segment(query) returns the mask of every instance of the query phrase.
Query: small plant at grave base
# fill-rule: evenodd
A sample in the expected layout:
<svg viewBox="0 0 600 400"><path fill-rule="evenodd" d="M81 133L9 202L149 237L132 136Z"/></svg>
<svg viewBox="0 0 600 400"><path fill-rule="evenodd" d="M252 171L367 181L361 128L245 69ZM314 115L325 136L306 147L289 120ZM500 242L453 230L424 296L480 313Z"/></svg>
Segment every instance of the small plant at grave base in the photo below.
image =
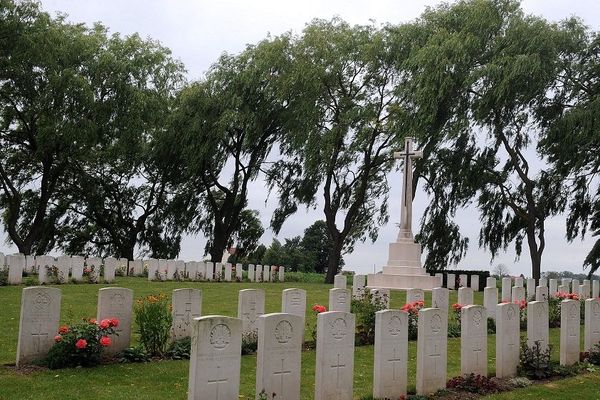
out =
<svg viewBox="0 0 600 400"><path fill-rule="evenodd" d="M376 312L387 308L387 297L386 293L381 296L373 294L368 291L364 291L361 296L351 301L351 312L356 315L356 345L369 345L374 343L375 331L375 324Z"/></svg>
<svg viewBox="0 0 600 400"><path fill-rule="evenodd" d="M452 389L473 393L484 395L494 393L499 390L498 385L492 380L486 376L472 373L468 375L455 377L451 379L447 382L447 388Z"/></svg>
<svg viewBox="0 0 600 400"><path fill-rule="evenodd" d="M183 279L182 275L178 269L175 269L173 276L173 281L179 282L183 280Z"/></svg>
<svg viewBox="0 0 600 400"><path fill-rule="evenodd" d="M8 267L0 267L0 286L7 286L8 284L8 276L9 270L8 272Z"/></svg>
<svg viewBox="0 0 600 400"><path fill-rule="evenodd" d="M324 305L314 304L312 307L312 311L314 311L316 315L317 315L328 310L327 309ZM316 346L317 332L316 322L313 328L312 333L312 337L314 345Z"/></svg>
<svg viewBox="0 0 600 400"><path fill-rule="evenodd" d="M168 345L172 321L171 306L166 295L162 293L158 295L149 295L136 301L134 308L136 321L140 337L139 341L149 355L154 356L163 356Z"/></svg>
<svg viewBox="0 0 600 400"><path fill-rule="evenodd" d="M51 266L46 266L47 274L47 279L48 283L53 284L62 284L66 283L66 280L62 273L58 268L58 267L53 265Z"/></svg>
<svg viewBox="0 0 600 400"><path fill-rule="evenodd" d="M127 269L128 268L124 266L120 266L115 269L115 276L117 276L121 277L126 276Z"/></svg>
<svg viewBox="0 0 600 400"><path fill-rule="evenodd" d="M255 354L257 350L258 342L258 335L256 331L249 331L251 332L246 332L242 335L242 339L241 354L244 355L248 355Z"/></svg>
<svg viewBox="0 0 600 400"><path fill-rule="evenodd" d="M488 334L495 334L496 332L496 324L494 319L492 318L487 318L487 330Z"/></svg>
<svg viewBox="0 0 600 400"><path fill-rule="evenodd" d="M112 342L109 336L116 334L114 328L118 326L119 322L117 319L104 319L98 323L95 319L85 320L84 318L83 323L69 326L61 326L54 338L55 343L49 351L44 363L51 369L65 368L70 367L91 367L100 364L100 356L102 348L110 346Z"/></svg>
<svg viewBox="0 0 600 400"><path fill-rule="evenodd" d="M595 345L589 350L589 351L582 354L582 360L594 365L600 365L600 343Z"/></svg>
<svg viewBox="0 0 600 400"><path fill-rule="evenodd" d="M525 377L516 377L509 379L509 382L513 387L518 388L522 388L527 387L532 385L532 381Z"/></svg>
<svg viewBox="0 0 600 400"><path fill-rule="evenodd" d="M149 361L150 357L142 346L138 345L138 346L128 348L119 353L119 363L138 363L145 362Z"/></svg>
<svg viewBox="0 0 600 400"><path fill-rule="evenodd" d="M414 302L408 303L401 307L401 311L404 311L408 313L408 340L416 340L418 336L418 314L420 309L423 308L424 304L423 300L419 300Z"/></svg>
<svg viewBox="0 0 600 400"><path fill-rule="evenodd" d="M86 282L90 284L93 284L98 283L98 275L95 270L95 266L91 265L93 266L88 266L83 269L83 277Z"/></svg>
<svg viewBox="0 0 600 400"><path fill-rule="evenodd" d="M191 337L185 337L178 340L173 341L169 346L167 353L168 357L175 360L188 359L190 358L191 348Z"/></svg>
<svg viewBox="0 0 600 400"><path fill-rule="evenodd" d="M528 378L536 380L548 378L553 375L553 366L551 362L551 347L543 349L539 341L535 342L534 346L529 347L525 341L521 345L519 369L519 375L525 376Z"/></svg>
<svg viewBox="0 0 600 400"><path fill-rule="evenodd" d="M257 399L258 400L267 400L269 399L267 394L265 390L264 389L258 394Z"/></svg>

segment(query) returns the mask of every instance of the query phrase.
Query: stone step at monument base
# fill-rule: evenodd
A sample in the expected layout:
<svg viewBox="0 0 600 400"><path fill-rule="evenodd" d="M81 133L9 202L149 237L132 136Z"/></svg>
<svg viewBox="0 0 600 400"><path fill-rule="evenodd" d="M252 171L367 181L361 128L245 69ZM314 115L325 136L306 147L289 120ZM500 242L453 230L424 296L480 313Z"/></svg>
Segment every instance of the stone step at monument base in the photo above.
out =
<svg viewBox="0 0 600 400"><path fill-rule="evenodd" d="M382 274L371 274L367 275L367 287L370 288L406 289L415 288L426 290L430 290L434 288L442 286L442 277L438 277L427 275L401 275L381 273Z"/></svg>
<svg viewBox="0 0 600 400"><path fill-rule="evenodd" d="M406 275L425 276L429 276L424 268L420 267L404 266L401 267L388 265L383 267L383 274L392 275Z"/></svg>

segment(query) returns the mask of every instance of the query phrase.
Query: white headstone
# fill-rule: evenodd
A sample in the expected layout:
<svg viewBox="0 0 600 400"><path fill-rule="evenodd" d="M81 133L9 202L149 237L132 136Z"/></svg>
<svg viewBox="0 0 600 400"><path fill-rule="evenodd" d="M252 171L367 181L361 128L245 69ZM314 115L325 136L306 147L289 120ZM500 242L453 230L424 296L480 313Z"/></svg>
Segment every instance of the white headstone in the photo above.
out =
<svg viewBox="0 0 600 400"><path fill-rule="evenodd" d="M219 262L216 262L214 265L214 279L218 281L222 280L224 278L223 269L223 264Z"/></svg>
<svg viewBox="0 0 600 400"><path fill-rule="evenodd" d="M479 275L473 274L475 275L471 275L471 282L470 286L473 290L475 292L479 292Z"/></svg>
<svg viewBox="0 0 600 400"><path fill-rule="evenodd" d="M535 290L536 286L535 283L535 279L531 278L527 278L526 285L527 292L527 296L526 298L527 300L532 299L535 297Z"/></svg>
<svg viewBox="0 0 600 400"><path fill-rule="evenodd" d="M271 279L270 274L270 266L268 265L263 265L263 269L262 280L264 282L270 282Z"/></svg>
<svg viewBox="0 0 600 400"><path fill-rule="evenodd" d="M168 259L167 261L166 259L166 272L165 279L168 280L173 280L175 277L175 273L177 268L176 264L176 260L172 259Z"/></svg>
<svg viewBox="0 0 600 400"><path fill-rule="evenodd" d="M407 289L406 294L406 303L412 303L418 301L424 301L425 299L424 291L421 289L410 288L412 289Z"/></svg>
<svg viewBox="0 0 600 400"><path fill-rule="evenodd" d="M20 321L16 360L17 367L44 358L54 343L54 338L57 333L60 319L61 299L61 291L55 288L41 287L27 287L22 290Z"/></svg>
<svg viewBox="0 0 600 400"><path fill-rule="evenodd" d="M0 269L4 267L5 265L6 267L6 258L4 254L5 253L0 252Z"/></svg>
<svg viewBox="0 0 600 400"><path fill-rule="evenodd" d="M122 257L117 260L117 270L118 270L124 274L122 275L128 276L130 275L130 271L128 270L129 266L129 260L126 258Z"/></svg>
<svg viewBox="0 0 600 400"><path fill-rule="evenodd" d="M222 316L208 316L193 319L193 332L191 349L188 391L188 400L201 400L210 399L229 400L238 399L239 395L241 359L242 323L239 319Z"/></svg>
<svg viewBox="0 0 600 400"><path fill-rule="evenodd" d="M144 268L143 267L143 260L139 259L129 261L130 269L135 276L141 276L143 273Z"/></svg>
<svg viewBox="0 0 600 400"><path fill-rule="evenodd" d="M108 257L103 260L104 268L104 281L108 283L110 283L114 282L115 278L115 272L117 260L116 259L112 257Z"/></svg>
<svg viewBox="0 0 600 400"><path fill-rule="evenodd" d="M474 296L472 288L462 287L458 289L458 303L464 306L467 305L473 305L474 303Z"/></svg>
<svg viewBox="0 0 600 400"><path fill-rule="evenodd" d="M548 287L546 286L537 286L536 289L535 300L538 301L548 301L549 299L549 294Z"/></svg>
<svg viewBox="0 0 600 400"><path fill-rule="evenodd" d="M408 313L396 310L384 310L376 312L375 329L374 358L373 393L373 398L378 399L398 399L406 395L407 385L408 343Z"/></svg>
<svg viewBox="0 0 600 400"><path fill-rule="evenodd" d="M256 394L265 393L269 399L289 399L300 400L301 374L301 354L304 330L303 319L296 315L281 313L264 314L258 318L258 338L256 380Z"/></svg>
<svg viewBox="0 0 600 400"><path fill-rule="evenodd" d="M201 316L202 300L202 294L201 290L189 288L173 289L172 298L172 323L171 336L173 340L178 340L187 337L191 337L192 333L192 320Z"/></svg>
<svg viewBox="0 0 600 400"><path fill-rule="evenodd" d="M556 279L549 279L549 294L552 298L556 297L556 293L558 292L558 280Z"/></svg>
<svg viewBox="0 0 600 400"><path fill-rule="evenodd" d="M487 277L486 282L486 287L497 287L496 278L494 277Z"/></svg>
<svg viewBox="0 0 600 400"><path fill-rule="evenodd" d="M569 293L569 286L567 285L559 285L557 290L558 290L559 293Z"/></svg>
<svg viewBox="0 0 600 400"><path fill-rule="evenodd" d="M576 294L578 293L579 285L580 284L578 279L573 279L571 282L571 293L575 293Z"/></svg>
<svg viewBox="0 0 600 400"><path fill-rule="evenodd" d="M59 282L64 283L68 282L69 280L71 265L71 256L64 255L57 258L56 265L58 269L58 276L57 278Z"/></svg>
<svg viewBox="0 0 600 400"><path fill-rule="evenodd" d="M263 280L263 266L261 265L256 265L255 268L255 281L258 282L262 282Z"/></svg>
<svg viewBox="0 0 600 400"><path fill-rule="evenodd" d="M270 281L273 282L276 280L277 274L277 266L273 265L270 268Z"/></svg>
<svg viewBox="0 0 600 400"><path fill-rule="evenodd" d="M560 305L561 309L560 345L560 365L571 365L579 362L580 354L580 302L577 300L563 300Z"/></svg>
<svg viewBox="0 0 600 400"><path fill-rule="evenodd" d="M279 282L284 282L285 280L285 267L283 266L279 266L278 273L278 278Z"/></svg>
<svg viewBox="0 0 600 400"><path fill-rule="evenodd" d="M333 399L344 400L353 400L354 345L355 323L355 316L351 313L330 311L317 314L316 368L314 400L329 400ZM346 290L344 289L330 289L334 290Z"/></svg>
<svg viewBox="0 0 600 400"><path fill-rule="evenodd" d="M502 280L502 294L501 301L503 302L507 302L511 301L512 295L512 278L508 277L503 277Z"/></svg>
<svg viewBox="0 0 600 400"><path fill-rule="evenodd" d="M250 282L254 282L255 280L255 267L253 264L249 264L248 267L248 278Z"/></svg>
<svg viewBox="0 0 600 400"><path fill-rule="evenodd" d="M527 346L531 348L535 346L536 341L540 341L540 348L544 351L548 348L549 342L549 325L548 302L541 302L535 301L527 303Z"/></svg>
<svg viewBox="0 0 600 400"><path fill-rule="evenodd" d="M243 267L241 263L236 263L235 268L235 273L236 281L241 282L243 279Z"/></svg>
<svg viewBox="0 0 600 400"><path fill-rule="evenodd" d="M347 285L347 279L345 275L339 274L334 276L334 288L337 288L346 289Z"/></svg>
<svg viewBox="0 0 600 400"><path fill-rule="evenodd" d="M119 319L119 324L115 329L115 335L111 335L112 345L105 349L110 353L116 353L129 348L130 342L132 321L133 291L127 288L110 287L99 289L98 296L97 321L99 322L104 319Z"/></svg>
<svg viewBox="0 0 600 400"><path fill-rule="evenodd" d="M600 343L600 301L597 297L592 299L587 299L585 302L584 346L584 351L588 351L596 345Z"/></svg>
<svg viewBox="0 0 600 400"><path fill-rule="evenodd" d="M449 289L440 287L432 289L432 307L439 309L447 315L449 310Z"/></svg>
<svg viewBox="0 0 600 400"><path fill-rule="evenodd" d="M259 316L264 314L265 306L265 295L263 290L259 289L245 289L239 291L238 302L238 317L242 322L242 328L243 334L248 334L252 332L256 333L258 329L257 322Z"/></svg>
<svg viewBox="0 0 600 400"><path fill-rule="evenodd" d="M524 278L522 277L516 277L514 282L515 282L514 286L520 287L524 287Z"/></svg>
<svg viewBox="0 0 600 400"><path fill-rule="evenodd" d="M447 314L443 313L438 308L426 308L419 310L418 325L417 356L416 393L419 395L426 395L437 391L446 387L447 369L447 331L448 323Z"/></svg>
<svg viewBox="0 0 600 400"><path fill-rule="evenodd" d="M225 265L224 280L228 282L232 281L232 264L230 263L226 263Z"/></svg>
<svg viewBox="0 0 600 400"><path fill-rule="evenodd" d="M459 277L459 287L468 287L468 275L466 274L460 274Z"/></svg>
<svg viewBox="0 0 600 400"><path fill-rule="evenodd" d="M329 290L329 311L333 311L350 312L351 306L351 301L350 294L348 289L334 288Z"/></svg>
<svg viewBox="0 0 600 400"><path fill-rule="evenodd" d="M449 273L448 275L447 273L447 288L452 290L455 289L455 285L456 281L455 274L453 274Z"/></svg>
<svg viewBox="0 0 600 400"><path fill-rule="evenodd" d="M600 281L596 280L593 280L592 283L592 298L596 299L596 298L600 297Z"/></svg>
<svg viewBox="0 0 600 400"><path fill-rule="evenodd" d="M11 255L7 256L8 270L8 283L17 285L22 282L22 274L25 268L26 260L25 256L21 254L17 254L15 255Z"/></svg>
<svg viewBox="0 0 600 400"><path fill-rule="evenodd" d="M293 288L289 288L282 291L282 312L291 314L296 315L301 317L304 325L306 309L306 291L302 289Z"/></svg>
<svg viewBox="0 0 600 400"><path fill-rule="evenodd" d="M52 266L56 263L53 257L45 255L37 256L35 260L36 264L36 268L38 272L38 280L40 284L48 283L48 269L52 268Z"/></svg>
<svg viewBox="0 0 600 400"><path fill-rule="evenodd" d="M35 256L33 255L29 255L25 256L25 270L29 273L36 273L36 269ZM0 263L0 269L2 266L1 261Z"/></svg>
<svg viewBox="0 0 600 400"><path fill-rule="evenodd" d="M487 312L488 318L496 319L496 309L498 302L498 289L495 287L485 287L484 290L484 306Z"/></svg>
<svg viewBox="0 0 600 400"><path fill-rule="evenodd" d="M214 263L209 261L205 263L206 267L206 279L209 281L213 281L214 279L215 274Z"/></svg>
<svg viewBox="0 0 600 400"><path fill-rule="evenodd" d="M72 256L71 260L72 278L72 279L76 281L80 281L83 279L83 275L84 265L85 260L83 257L79 256Z"/></svg>
<svg viewBox="0 0 600 400"><path fill-rule="evenodd" d="M570 284L572 280L571 278L562 278L561 281L561 285L564 286L569 286L570 288Z"/></svg>
<svg viewBox="0 0 600 400"><path fill-rule="evenodd" d="M520 339L520 309L518 305L514 303L505 303L496 305L496 377L501 378L507 378L516 376L519 363Z"/></svg>
<svg viewBox="0 0 600 400"><path fill-rule="evenodd" d="M146 261L148 269L148 280L152 281L157 279L157 275L160 276L159 267L159 260L151 258Z"/></svg>
<svg viewBox="0 0 600 400"><path fill-rule="evenodd" d="M185 269L187 278L188 278L193 281L199 280L198 265L199 263L195 261L190 261L185 263Z"/></svg>
<svg viewBox="0 0 600 400"><path fill-rule="evenodd" d="M525 288L520 286L516 286L512 288L512 300L513 302L526 300L525 289Z"/></svg>
<svg viewBox="0 0 600 400"><path fill-rule="evenodd" d="M477 305L470 305L461 308L461 375L467 375L472 373L478 375L487 376L487 317L485 307Z"/></svg>
<svg viewBox="0 0 600 400"><path fill-rule="evenodd" d="M548 279L546 278L540 278L539 281L538 286L547 287L548 285Z"/></svg>
<svg viewBox="0 0 600 400"><path fill-rule="evenodd" d="M364 275L354 275L353 278L352 292L353 298L359 298L363 296L366 284L366 276Z"/></svg>
<svg viewBox="0 0 600 400"><path fill-rule="evenodd" d="M579 287L578 296L580 300L584 300L590 298L590 286L586 284L581 284L583 285L579 285Z"/></svg>

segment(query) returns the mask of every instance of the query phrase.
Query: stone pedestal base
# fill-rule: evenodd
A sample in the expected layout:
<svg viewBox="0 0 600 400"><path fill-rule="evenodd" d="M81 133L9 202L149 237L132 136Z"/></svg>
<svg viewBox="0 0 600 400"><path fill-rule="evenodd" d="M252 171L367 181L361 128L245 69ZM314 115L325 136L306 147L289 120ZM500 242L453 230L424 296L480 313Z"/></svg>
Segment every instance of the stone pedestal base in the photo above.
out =
<svg viewBox="0 0 600 400"><path fill-rule="evenodd" d="M367 287L370 288L406 289L415 288L426 290L430 290L434 288L442 286L442 278L428 275L395 275L382 273L384 274L371 274L367 275Z"/></svg>

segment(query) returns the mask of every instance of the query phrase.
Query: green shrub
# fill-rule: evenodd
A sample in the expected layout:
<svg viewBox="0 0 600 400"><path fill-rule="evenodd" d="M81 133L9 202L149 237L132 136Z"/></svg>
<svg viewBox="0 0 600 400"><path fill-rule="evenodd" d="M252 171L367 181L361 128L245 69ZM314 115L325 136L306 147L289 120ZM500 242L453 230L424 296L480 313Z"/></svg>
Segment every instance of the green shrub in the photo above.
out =
<svg viewBox="0 0 600 400"><path fill-rule="evenodd" d="M536 341L533 347L529 347L525 341L521 345L519 370L519 374L535 380L544 379L553 375L553 366L551 362L551 349L550 345L546 350L542 348L539 341Z"/></svg>
<svg viewBox="0 0 600 400"><path fill-rule="evenodd" d="M487 318L487 330L488 334L495 334L496 332L496 327L495 320L492 318Z"/></svg>
<svg viewBox="0 0 600 400"><path fill-rule="evenodd" d="M424 302L421 300L410 303L407 303L400 309L408 313L408 340L417 340L418 334L418 314L420 309L424 307Z"/></svg>
<svg viewBox="0 0 600 400"><path fill-rule="evenodd" d="M595 365L600 365L600 343L592 347L588 352L584 353L583 359L589 363Z"/></svg>
<svg viewBox="0 0 600 400"><path fill-rule="evenodd" d="M383 298L377 295L373 295L370 291L363 291L360 297L351 301L351 311L356 317L356 345L370 345L374 343L375 331L375 324L376 312L387 308L387 295L383 294Z"/></svg>
<svg viewBox="0 0 600 400"><path fill-rule="evenodd" d="M454 322L449 322L448 327L448 338L457 338L461 336L461 326L458 324Z"/></svg>
<svg viewBox="0 0 600 400"><path fill-rule="evenodd" d="M246 355L255 354L257 349L258 343L258 336L256 331L250 331L252 332L247 332L243 334L242 339L241 355Z"/></svg>
<svg viewBox="0 0 600 400"><path fill-rule="evenodd" d="M116 334L114 328L118 326L119 321L115 319L106 319L97 324L95 320L85 320L80 324L69 326L61 326L57 334L54 339L55 343L50 350L45 360L45 364L51 369L63 368L80 366L85 367L90 367L99 364L101 351L103 347L111 346L111 340L108 335Z"/></svg>
<svg viewBox="0 0 600 400"><path fill-rule="evenodd" d="M119 362L124 363L138 363L145 362L149 361L150 357L142 346L138 345L138 346L128 348L119 353Z"/></svg>
<svg viewBox="0 0 600 400"><path fill-rule="evenodd" d="M139 331L141 344L150 356L164 356L169 341L172 318L169 302L166 295L162 293L158 295L150 295L137 300L134 308L136 321Z"/></svg>
<svg viewBox="0 0 600 400"><path fill-rule="evenodd" d="M522 388L527 387L532 385L532 381L525 377L514 377L509 380L509 383L516 388Z"/></svg>
<svg viewBox="0 0 600 400"><path fill-rule="evenodd" d="M174 341L170 344L169 348L167 351L167 356L172 359L176 360L185 359L189 359L191 351L191 337L186 337L181 339Z"/></svg>
<svg viewBox="0 0 600 400"><path fill-rule="evenodd" d="M483 395L497 392L499 388L496 383L486 376L472 373L468 375L455 377L451 379L447 382L447 387L450 389L454 389Z"/></svg>

